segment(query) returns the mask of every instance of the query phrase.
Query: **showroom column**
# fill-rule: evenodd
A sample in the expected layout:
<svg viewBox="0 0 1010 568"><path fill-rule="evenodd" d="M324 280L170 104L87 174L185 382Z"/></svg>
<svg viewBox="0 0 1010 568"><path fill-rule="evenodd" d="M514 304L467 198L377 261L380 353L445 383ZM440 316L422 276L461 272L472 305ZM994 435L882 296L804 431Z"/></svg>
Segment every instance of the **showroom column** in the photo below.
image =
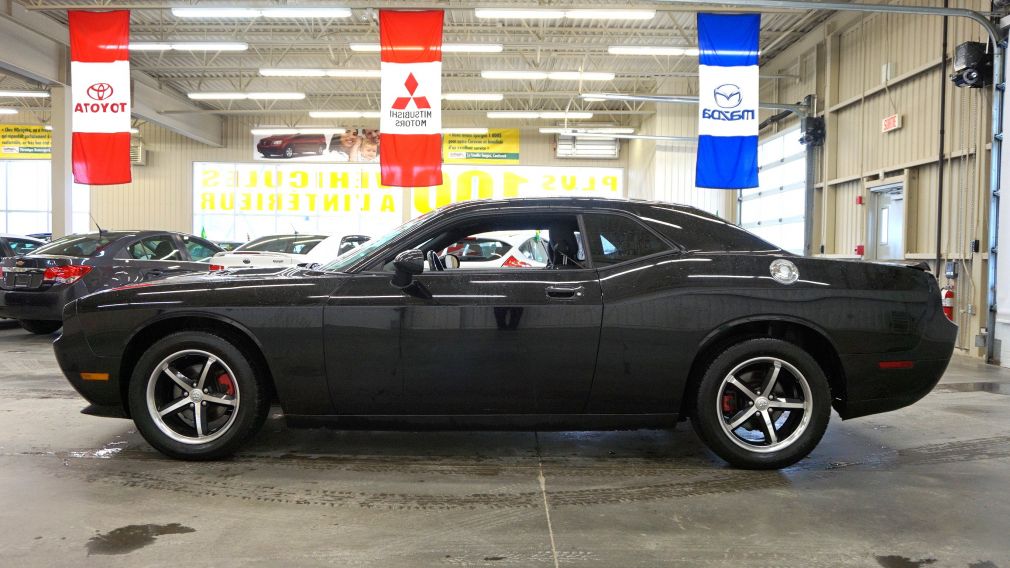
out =
<svg viewBox="0 0 1010 568"><path fill-rule="evenodd" d="M72 135L71 122L71 90L69 86L56 86L51 89L52 112L50 122L52 129L51 187L51 205L52 211L51 228L53 239L72 233L73 208L73 184L71 154Z"/></svg>

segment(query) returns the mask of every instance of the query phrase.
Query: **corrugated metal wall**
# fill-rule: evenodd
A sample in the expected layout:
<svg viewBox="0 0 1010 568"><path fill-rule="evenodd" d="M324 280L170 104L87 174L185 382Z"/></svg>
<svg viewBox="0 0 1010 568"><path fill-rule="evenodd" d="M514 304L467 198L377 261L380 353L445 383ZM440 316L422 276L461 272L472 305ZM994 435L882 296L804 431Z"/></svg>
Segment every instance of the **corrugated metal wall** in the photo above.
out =
<svg viewBox="0 0 1010 568"><path fill-rule="evenodd" d="M192 232L192 163L199 161L245 162L253 161L253 149L249 123L236 117L225 121L225 148L213 148L193 141L153 124L141 125L141 138L147 153L147 165L133 167L134 182L128 185L91 188L91 210L94 217L104 228L168 229ZM619 160L592 160L558 159L554 157L554 136L542 135L535 128L522 131L520 161L522 165L557 166L596 166L625 168L627 182L628 146L623 143Z"/></svg>

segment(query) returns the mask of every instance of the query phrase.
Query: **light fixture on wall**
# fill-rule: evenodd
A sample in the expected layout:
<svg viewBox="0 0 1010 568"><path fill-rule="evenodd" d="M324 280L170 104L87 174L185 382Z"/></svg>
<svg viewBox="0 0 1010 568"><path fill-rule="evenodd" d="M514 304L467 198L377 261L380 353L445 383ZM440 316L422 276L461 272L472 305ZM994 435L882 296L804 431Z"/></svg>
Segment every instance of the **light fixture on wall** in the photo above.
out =
<svg viewBox="0 0 1010 568"><path fill-rule="evenodd" d="M0 97L29 98L46 98L50 97L50 93L46 91L13 90L0 90Z"/></svg>
<svg viewBox="0 0 1010 568"><path fill-rule="evenodd" d="M658 46L637 46L615 45L608 47L608 53L612 55L629 55L652 56L686 56L697 57L701 51L696 47Z"/></svg>
<svg viewBox="0 0 1010 568"><path fill-rule="evenodd" d="M237 92L199 92L197 93L188 93L188 98L195 100L302 100L306 97L305 93L297 92L251 92L247 93Z"/></svg>
<svg viewBox="0 0 1010 568"><path fill-rule="evenodd" d="M318 6L320 7L247 8L212 7L204 8L190 8L186 7L172 8L172 13L174 17L189 19L250 19L261 18L286 19L325 18L347 18L352 16L351 10L347 8Z"/></svg>
<svg viewBox="0 0 1010 568"><path fill-rule="evenodd" d="M488 119L567 119L574 120L591 119L594 113L589 112L573 111L569 112L559 111L490 111L486 113Z"/></svg>
<svg viewBox="0 0 1010 568"><path fill-rule="evenodd" d="M310 111L309 116L313 118L378 118L381 114L377 111Z"/></svg>
<svg viewBox="0 0 1010 568"><path fill-rule="evenodd" d="M591 134L634 134L635 128L615 127L598 127L576 128L550 127L543 127L538 129L541 134L557 134L568 135Z"/></svg>
<svg viewBox="0 0 1010 568"><path fill-rule="evenodd" d="M503 44L464 44L442 44L442 53L501 53L504 49ZM380 52L382 47L377 43L350 43L348 47L353 51L358 52ZM408 50L410 48L398 47L397 50ZM416 50L420 51L422 47L417 47Z"/></svg>
<svg viewBox="0 0 1010 568"><path fill-rule="evenodd" d="M485 70L481 72L481 77L485 79L528 80L542 80L546 79L564 81L609 81L615 79L615 73L609 72L560 71L549 72L535 71Z"/></svg>
<svg viewBox="0 0 1010 568"><path fill-rule="evenodd" d="M380 78L380 70L376 69L324 69L302 68L261 68L259 71L260 75L266 77L321 77L344 78Z"/></svg>
<svg viewBox="0 0 1010 568"><path fill-rule="evenodd" d="M473 127L460 127L456 128L442 128L442 134L460 134L483 135L488 133L489 128Z"/></svg>
<svg viewBox="0 0 1010 568"><path fill-rule="evenodd" d="M540 20L582 19L605 20L648 20L655 17L656 10L618 10L596 9L573 9L569 10L549 9L513 9L477 8L473 11L477 18L484 19L519 20L519 19Z"/></svg>
<svg viewBox="0 0 1010 568"><path fill-rule="evenodd" d="M499 93L448 93L442 95L443 100L454 101L501 101L504 99L504 95Z"/></svg>
<svg viewBox="0 0 1010 568"><path fill-rule="evenodd" d="M242 42L134 42L129 43L129 50L138 52L143 51L152 51L156 52L167 51L209 51L213 52L226 51L245 51L249 49L248 43Z"/></svg>
<svg viewBox="0 0 1010 568"><path fill-rule="evenodd" d="M18 114L19 111L17 109L7 108L0 108L0 115L11 115Z"/></svg>

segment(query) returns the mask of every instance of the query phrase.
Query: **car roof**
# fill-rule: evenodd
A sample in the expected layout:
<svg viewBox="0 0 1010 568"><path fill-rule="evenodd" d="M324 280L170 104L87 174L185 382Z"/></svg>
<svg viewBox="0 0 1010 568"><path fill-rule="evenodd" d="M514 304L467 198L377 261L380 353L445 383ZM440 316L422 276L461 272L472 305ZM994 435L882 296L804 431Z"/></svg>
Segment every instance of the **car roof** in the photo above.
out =
<svg viewBox="0 0 1010 568"><path fill-rule="evenodd" d="M615 209L631 211L643 206L651 206L673 211L683 212L708 217L714 217L710 212L688 205L646 200L621 198L579 197L531 197L527 198L517 198L465 201L444 206L437 211L441 212L475 210L528 208L539 207L547 208L554 207L571 207L589 209Z"/></svg>
<svg viewBox="0 0 1010 568"><path fill-rule="evenodd" d="M11 238L24 239L40 243L45 243L45 241L37 238L23 235L12 234L4 233L0 233L0 238Z"/></svg>

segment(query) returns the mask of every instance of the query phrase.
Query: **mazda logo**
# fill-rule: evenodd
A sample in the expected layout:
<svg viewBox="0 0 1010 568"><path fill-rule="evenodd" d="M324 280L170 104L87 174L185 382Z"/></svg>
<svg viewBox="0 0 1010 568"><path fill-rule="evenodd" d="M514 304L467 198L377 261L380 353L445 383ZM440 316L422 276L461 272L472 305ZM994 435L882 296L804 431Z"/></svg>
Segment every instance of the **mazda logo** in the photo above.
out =
<svg viewBox="0 0 1010 568"><path fill-rule="evenodd" d="M738 86L734 84L725 84L716 88L713 92L715 102L720 108L729 109L738 107L742 102L742 95Z"/></svg>
<svg viewBox="0 0 1010 568"><path fill-rule="evenodd" d="M87 87L87 95L91 98L97 101L105 100L112 96L114 91L111 85L107 83L97 83Z"/></svg>

